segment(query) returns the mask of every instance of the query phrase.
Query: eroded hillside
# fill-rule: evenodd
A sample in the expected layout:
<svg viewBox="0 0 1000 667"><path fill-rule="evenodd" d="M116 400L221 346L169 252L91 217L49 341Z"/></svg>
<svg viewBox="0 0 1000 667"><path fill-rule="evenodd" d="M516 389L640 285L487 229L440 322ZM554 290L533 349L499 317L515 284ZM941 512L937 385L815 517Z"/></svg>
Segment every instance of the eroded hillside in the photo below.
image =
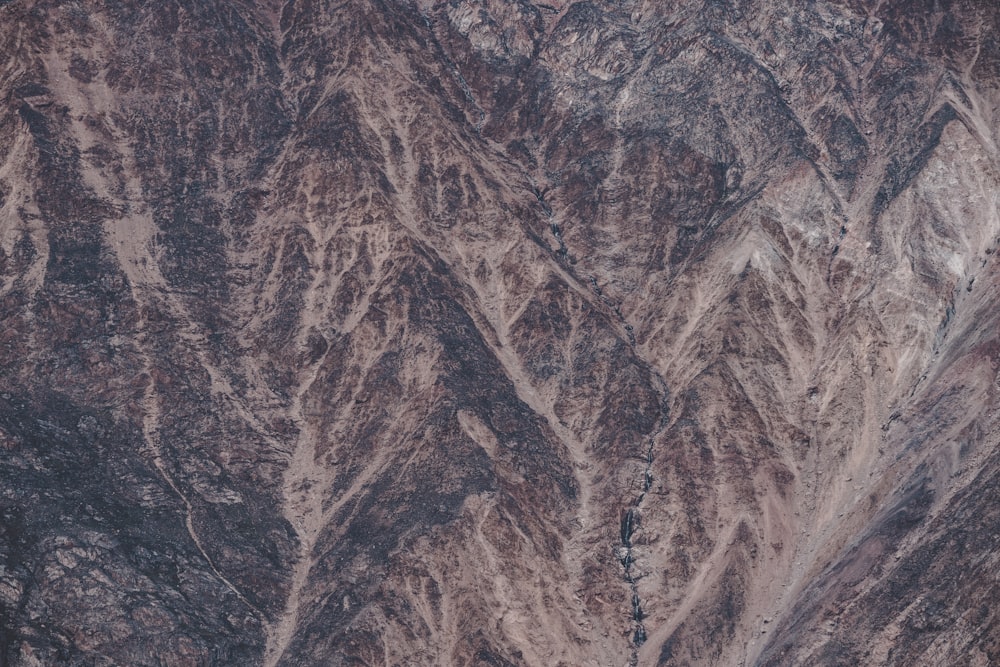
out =
<svg viewBox="0 0 1000 667"><path fill-rule="evenodd" d="M1000 11L987 2L620 2L161 1L0 1L0 314L0 665L990 665L1000 661L997 570L1000 551L998 249L1000 242Z"/></svg>

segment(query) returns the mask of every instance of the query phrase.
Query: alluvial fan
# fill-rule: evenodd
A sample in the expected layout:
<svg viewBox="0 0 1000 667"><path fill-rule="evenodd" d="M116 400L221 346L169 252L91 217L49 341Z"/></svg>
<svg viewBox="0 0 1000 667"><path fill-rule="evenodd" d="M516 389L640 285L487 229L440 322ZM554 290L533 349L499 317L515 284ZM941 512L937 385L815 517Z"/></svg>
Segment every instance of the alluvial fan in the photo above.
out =
<svg viewBox="0 0 1000 667"><path fill-rule="evenodd" d="M979 0L658 1L326 0L0 0L0 665L597 665L1000 665L1000 268L1000 5Z"/></svg>

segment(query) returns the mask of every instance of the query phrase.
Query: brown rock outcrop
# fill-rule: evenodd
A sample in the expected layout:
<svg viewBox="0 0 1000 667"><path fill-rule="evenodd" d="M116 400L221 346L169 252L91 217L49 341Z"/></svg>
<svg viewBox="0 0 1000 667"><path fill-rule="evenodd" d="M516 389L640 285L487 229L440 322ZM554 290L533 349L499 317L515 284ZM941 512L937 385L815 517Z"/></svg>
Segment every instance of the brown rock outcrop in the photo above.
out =
<svg viewBox="0 0 1000 667"><path fill-rule="evenodd" d="M998 322L1000 10L985 2L608 2L166 1L0 0L0 665L665 665L996 664L1000 659L998 596Z"/></svg>

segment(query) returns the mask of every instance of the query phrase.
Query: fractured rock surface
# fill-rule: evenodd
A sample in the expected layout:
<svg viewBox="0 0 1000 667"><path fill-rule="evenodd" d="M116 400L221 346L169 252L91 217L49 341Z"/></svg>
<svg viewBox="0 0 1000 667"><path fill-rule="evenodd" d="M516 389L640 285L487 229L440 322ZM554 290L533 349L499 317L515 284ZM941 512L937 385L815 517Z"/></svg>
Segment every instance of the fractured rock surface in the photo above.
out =
<svg viewBox="0 0 1000 667"><path fill-rule="evenodd" d="M1000 150L1000 7L980 1L624 2L224 0L133 1L0 0L0 665L988 665L1000 663L1000 380Z"/></svg>

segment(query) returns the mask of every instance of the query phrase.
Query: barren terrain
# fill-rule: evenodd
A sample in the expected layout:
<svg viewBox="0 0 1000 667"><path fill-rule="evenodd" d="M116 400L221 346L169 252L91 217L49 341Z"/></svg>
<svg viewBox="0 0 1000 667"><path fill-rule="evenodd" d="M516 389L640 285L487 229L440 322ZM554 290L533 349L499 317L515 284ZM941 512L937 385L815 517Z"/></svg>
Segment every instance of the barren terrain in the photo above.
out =
<svg viewBox="0 0 1000 667"><path fill-rule="evenodd" d="M0 1L0 576L0 665L715 665L1000 665L1000 266L1000 7L974 0L601 2L304 0Z"/></svg>

